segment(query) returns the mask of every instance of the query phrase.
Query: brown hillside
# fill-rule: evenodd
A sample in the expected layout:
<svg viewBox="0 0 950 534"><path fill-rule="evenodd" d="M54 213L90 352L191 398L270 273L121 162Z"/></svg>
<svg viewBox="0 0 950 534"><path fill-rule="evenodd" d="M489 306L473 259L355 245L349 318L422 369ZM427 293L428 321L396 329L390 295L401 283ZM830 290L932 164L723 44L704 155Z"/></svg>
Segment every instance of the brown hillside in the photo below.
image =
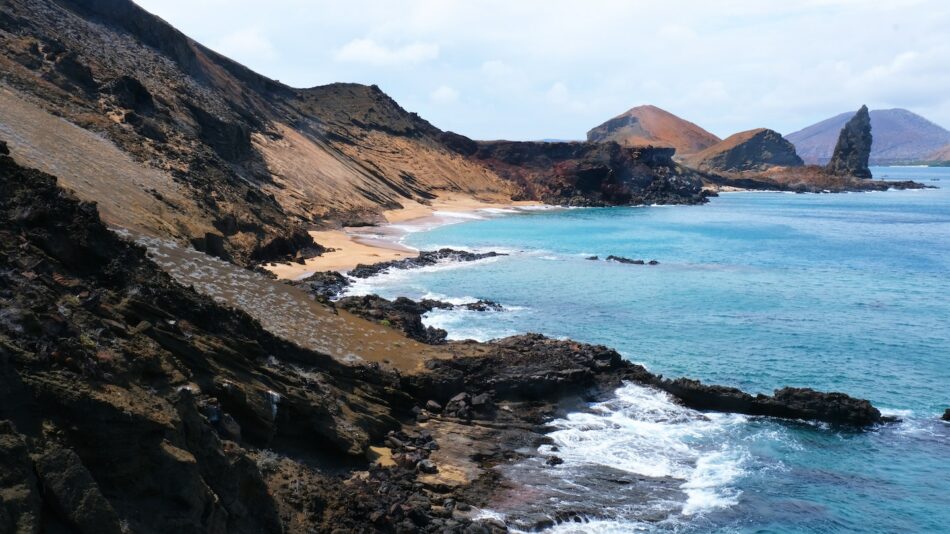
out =
<svg viewBox="0 0 950 534"><path fill-rule="evenodd" d="M943 162L950 162L950 145L947 145L933 153L928 159L928 161Z"/></svg>
<svg viewBox="0 0 950 534"><path fill-rule="evenodd" d="M15 159L56 174L84 200L99 202L107 222L151 235L190 240L196 247L241 262L318 251L304 230L342 220L379 221L383 209L397 208L405 201L426 201L445 191L510 198L509 186L490 171L446 149L438 140L439 131L413 114L408 113L376 87L339 84L304 90L292 89L258 74L200 45L127 0L13 0L0 6L0 126Z"/></svg>
<svg viewBox="0 0 950 534"><path fill-rule="evenodd" d="M657 107L649 105L635 107L590 130L587 135L589 141L597 142L614 141L627 146L642 146L651 145L675 148L679 156L698 152L720 141L719 138L695 124Z"/></svg>

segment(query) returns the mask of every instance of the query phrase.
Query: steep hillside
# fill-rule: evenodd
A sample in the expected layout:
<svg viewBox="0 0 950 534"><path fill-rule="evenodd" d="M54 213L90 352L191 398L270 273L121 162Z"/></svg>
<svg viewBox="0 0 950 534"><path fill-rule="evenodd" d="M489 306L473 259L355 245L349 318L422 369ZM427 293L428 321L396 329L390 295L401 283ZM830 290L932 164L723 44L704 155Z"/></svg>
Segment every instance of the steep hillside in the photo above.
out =
<svg viewBox="0 0 950 534"><path fill-rule="evenodd" d="M700 170L716 172L736 172L767 169L776 166L803 166L801 158L796 154L794 146L777 132L764 128L760 128L734 134L726 139L698 153L684 158L687 164Z"/></svg>
<svg viewBox="0 0 950 534"><path fill-rule="evenodd" d="M718 137L706 131L697 125L652 105L637 106L590 130L587 134L588 141L595 142L613 141L626 146L645 146L649 145L675 148L678 156L698 152L720 141Z"/></svg>
<svg viewBox="0 0 950 534"><path fill-rule="evenodd" d="M127 0L13 0L0 6L0 126L18 160L52 172L67 170L63 182L85 200L101 202L107 222L142 232L192 241L199 248L242 262L318 252L304 229L336 220L378 220L382 210L399 207L401 200L425 201L441 191L506 195L508 186L491 172L452 153L437 141L437 129L406 111L374 87L341 84L299 91L265 78L205 48Z"/></svg>
<svg viewBox="0 0 950 534"><path fill-rule="evenodd" d="M871 124L874 138L870 158L870 165L901 163L925 161L935 151L950 143L950 132L924 118L905 109L870 110ZM825 165L830 159L840 132L849 119L853 116L853 112L845 112L785 136L794 144L798 153L806 163Z"/></svg>

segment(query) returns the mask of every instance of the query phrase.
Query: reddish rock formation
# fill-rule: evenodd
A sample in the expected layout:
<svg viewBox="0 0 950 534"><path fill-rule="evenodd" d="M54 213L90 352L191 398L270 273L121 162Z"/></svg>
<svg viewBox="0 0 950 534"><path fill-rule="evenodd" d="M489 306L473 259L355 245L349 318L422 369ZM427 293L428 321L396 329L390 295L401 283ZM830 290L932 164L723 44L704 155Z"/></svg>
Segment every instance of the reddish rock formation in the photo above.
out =
<svg viewBox="0 0 950 534"><path fill-rule="evenodd" d="M586 135L589 142L604 142L613 141L625 146L650 146L673 147L679 156L698 152L720 141L720 139L697 125L652 105L637 106L590 130Z"/></svg>

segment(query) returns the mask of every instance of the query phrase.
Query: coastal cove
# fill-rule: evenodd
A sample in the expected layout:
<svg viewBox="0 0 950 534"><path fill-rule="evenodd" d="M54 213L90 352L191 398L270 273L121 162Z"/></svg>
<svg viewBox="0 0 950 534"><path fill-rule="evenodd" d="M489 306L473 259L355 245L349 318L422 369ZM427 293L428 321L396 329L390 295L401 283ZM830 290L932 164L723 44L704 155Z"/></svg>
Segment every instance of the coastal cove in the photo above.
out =
<svg viewBox="0 0 950 534"><path fill-rule="evenodd" d="M509 253L472 263L449 263L358 280L349 293L463 302L484 299L501 303L502 311L433 310L425 323L446 329L450 339L490 339L527 331L614 347L627 358L666 376L687 376L763 394L786 385L840 391L866 399L904 421L863 434L743 416L711 415L703 419L649 390L632 386L619 391L617 398L554 423L553 438L564 462L558 473L581 484L598 465L611 465L643 475L675 477L690 497L680 515L656 525L614 503L601 502L618 520L584 527L596 531L661 530L815 532L933 532L949 523L950 426L937 419L947 405L950 305L934 296L950 293L950 253L945 246L950 230L950 172L933 168L873 168L876 177L915 180L940 189L849 194L727 193L703 206L585 209L477 215L485 218L405 235L401 243L423 251L446 247ZM602 261L608 255L657 260L659 265L631 265ZM552 481L529 481L542 487ZM516 466L506 475L520 476Z"/></svg>

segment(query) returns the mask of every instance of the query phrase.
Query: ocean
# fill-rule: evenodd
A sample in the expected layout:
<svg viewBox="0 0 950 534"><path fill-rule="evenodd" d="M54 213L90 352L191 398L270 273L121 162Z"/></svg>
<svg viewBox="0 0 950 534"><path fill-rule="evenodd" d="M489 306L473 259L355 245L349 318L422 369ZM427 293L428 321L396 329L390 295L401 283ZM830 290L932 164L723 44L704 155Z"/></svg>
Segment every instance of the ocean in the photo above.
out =
<svg viewBox="0 0 950 534"><path fill-rule="evenodd" d="M407 234L402 241L420 250L447 247L505 252L508 256L390 273L358 282L350 292L462 301L488 299L504 304L504 311L434 311L425 323L447 329L450 339L490 339L528 331L610 346L631 360L666 376L686 376L757 393L788 385L843 392L866 399L902 421L861 432L813 424L725 414L703 414L676 405L664 394L634 385L624 386L613 398L555 422L552 438L564 463L552 471L557 479L524 482L548 487L551 510L583 499L598 505L599 519L554 527L557 532L950 532L950 425L938 419L950 402L950 168L872 168L876 178L919 180L938 189L845 194L725 193L705 205L553 210L490 210L472 214L441 214L458 223ZM681 497L671 498L668 491L626 500L589 480L603 468L674 481ZM603 261L608 254L660 262L656 265L632 265ZM501 516L517 512L501 509L491 511ZM520 476L516 467L505 476Z"/></svg>

